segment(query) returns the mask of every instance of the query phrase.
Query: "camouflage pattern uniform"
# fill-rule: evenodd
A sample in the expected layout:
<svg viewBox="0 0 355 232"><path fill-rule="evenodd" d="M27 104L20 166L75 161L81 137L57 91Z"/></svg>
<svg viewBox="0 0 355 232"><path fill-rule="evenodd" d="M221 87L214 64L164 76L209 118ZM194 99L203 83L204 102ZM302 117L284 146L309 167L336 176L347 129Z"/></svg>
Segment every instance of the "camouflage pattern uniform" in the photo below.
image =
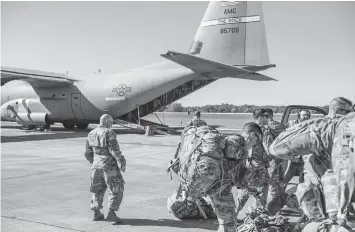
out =
<svg viewBox="0 0 355 232"><path fill-rule="evenodd" d="M276 138L284 131L285 131L286 127L281 123L277 121L273 120L270 119L268 125L271 130L270 131L273 137ZM283 177L285 173L287 168L288 162L287 160L282 160L280 165L279 170L280 181L283 181ZM271 145L270 143L269 145Z"/></svg>
<svg viewBox="0 0 355 232"><path fill-rule="evenodd" d="M201 126L205 126L208 124L205 121L197 117L195 117L189 121L185 126L184 131L188 130L186 129L189 128L191 126L199 127Z"/></svg>
<svg viewBox="0 0 355 232"><path fill-rule="evenodd" d="M343 147L342 141L339 141L339 136L346 127L351 124L355 125L355 113L351 113L344 117L338 117L334 119L327 118L319 119L312 119L301 123L297 126L278 137L271 146L269 150L271 154L284 159L288 159L292 160L295 155L306 155L305 164L305 182L309 182L318 186L321 184L320 178L323 176L327 169L333 169L335 162L332 158L339 154L339 149ZM339 207L343 215L346 214L346 209L350 203L351 195L355 187L354 175L348 175L349 192L344 194L342 192L340 199L346 199L343 205L341 203ZM353 166L350 172L355 173ZM354 163L354 160L350 159L350 163ZM352 133L355 134L354 126ZM310 152L313 155L309 155Z"/></svg>
<svg viewBox="0 0 355 232"><path fill-rule="evenodd" d="M284 130L285 132L285 126L281 123L277 121L273 120L270 119L268 125L268 126L271 130L270 131L274 138L278 137L278 135L282 133Z"/></svg>
<svg viewBox="0 0 355 232"><path fill-rule="evenodd" d="M303 182L303 176L305 172L304 169L305 164L302 156L298 156L296 160L295 158L295 162L289 161L288 160L285 166L284 177L284 184L287 185L291 179L295 176L299 175L299 182ZM300 120L298 119L289 121L285 128L289 128L295 125L300 123Z"/></svg>
<svg viewBox="0 0 355 232"><path fill-rule="evenodd" d="M246 171L245 164L245 157L247 156L247 152L244 147L244 138L239 135L233 135L233 139L235 150L234 155L235 159L223 159L223 166L224 174L223 178L219 184L212 187L208 193L208 195L211 199L212 205L217 216L219 224L218 232L235 232L236 230L237 217L236 210L236 205L235 199L232 192L232 186L242 187L244 176Z"/></svg>
<svg viewBox="0 0 355 232"><path fill-rule="evenodd" d="M247 152L244 148L244 138L239 135L232 135L234 136L229 136L228 145L225 149L224 153L228 152L229 156L225 157L221 160L222 172L222 178L216 181L212 187L206 192L207 196L203 198L199 198L202 207L205 212L207 217L217 216L219 224L218 232L235 232L236 230L235 224L237 219L235 209L236 206L233 195L231 190L233 185L240 186L245 172L245 159ZM197 205L193 199L187 201L187 204L175 204L174 195L168 199L168 208L177 218L198 218L202 216L200 212L197 211ZM210 211L210 205L213 208L214 214ZM211 170L211 176L214 176L213 170ZM209 203L209 208L205 203ZM217 173L221 175L221 172Z"/></svg>
<svg viewBox="0 0 355 232"><path fill-rule="evenodd" d="M93 193L91 203L91 207L92 211L101 209L104 195L107 188L109 189L109 198L108 205L109 209L117 211L122 201L124 188L124 181L117 163L118 160L122 166L126 164L125 158L121 154L119 146L116 139L116 135L114 131L103 126L99 126L90 132L87 138L85 156L88 161L93 164L92 167L92 173L90 191ZM119 159L117 160L113 155L112 157L111 152L115 154Z"/></svg>
<svg viewBox="0 0 355 232"><path fill-rule="evenodd" d="M268 159L267 154L264 148L263 141L259 140L252 148L251 154L248 158L246 164L247 170L244 179L246 183L246 188L239 190L236 196L236 210L237 214L241 211L244 206L249 198L250 195L253 195L255 199L255 203L253 207L258 208L264 208L266 204L268 188L269 180L269 176L267 168L269 167L269 163Z"/></svg>
<svg viewBox="0 0 355 232"><path fill-rule="evenodd" d="M270 166L268 169L269 176L270 178L266 208L269 214L272 215L276 214L280 210L282 206L281 197L280 197L283 193L283 175L285 172L287 165L287 161L274 157L268 154L269 162ZM268 122L270 126L266 126L262 127L263 133L263 143L265 151L268 153L269 147L275 139L280 134L286 129L281 123L273 120Z"/></svg>
<svg viewBox="0 0 355 232"><path fill-rule="evenodd" d="M337 129L333 141L334 142L331 154L332 158L332 167L335 173L340 174L338 181L340 196L340 204L339 208L342 215L337 216L341 220L346 219L346 215L351 205L351 202L355 202L355 193L354 195L355 187L355 112L346 115L343 119L339 120L338 128Z"/></svg>
<svg viewBox="0 0 355 232"><path fill-rule="evenodd" d="M235 224L237 219L235 209L236 206L232 192L232 186L231 184L227 184L217 191L212 191L212 192L208 194L212 202L212 206L216 215L218 219L219 225L218 231L216 232L235 232L236 230L236 224Z"/></svg>
<svg viewBox="0 0 355 232"><path fill-rule="evenodd" d="M339 119L319 118L312 119L302 122L296 126L287 130L287 131L279 136L270 147L269 152L273 155L283 159L293 160L300 155L305 157L305 181L309 181L314 184L319 185L321 176L323 175L326 170L331 168L331 151L333 144L333 139Z"/></svg>

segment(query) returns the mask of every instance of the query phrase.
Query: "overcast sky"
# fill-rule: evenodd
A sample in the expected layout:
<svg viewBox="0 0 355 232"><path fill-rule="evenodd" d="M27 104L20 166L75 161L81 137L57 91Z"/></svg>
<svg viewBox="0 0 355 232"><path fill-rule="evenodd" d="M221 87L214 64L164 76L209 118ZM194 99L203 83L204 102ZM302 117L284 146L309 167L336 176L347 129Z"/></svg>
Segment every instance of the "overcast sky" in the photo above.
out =
<svg viewBox="0 0 355 232"><path fill-rule="evenodd" d="M1 2L1 65L47 71L68 72L72 75L95 72L99 68L106 72L119 72L162 61L165 59L159 56L169 50L187 52L209 2ZM183 105L198 105L228 103L232 104L279 105L297 104L326 105L335 96L344 96L355 102L355 2L264 2L263 5L270 61L278 66L263 73L279 80L276 82L261 82L233 79L220 80L180 100Z"/></svg>

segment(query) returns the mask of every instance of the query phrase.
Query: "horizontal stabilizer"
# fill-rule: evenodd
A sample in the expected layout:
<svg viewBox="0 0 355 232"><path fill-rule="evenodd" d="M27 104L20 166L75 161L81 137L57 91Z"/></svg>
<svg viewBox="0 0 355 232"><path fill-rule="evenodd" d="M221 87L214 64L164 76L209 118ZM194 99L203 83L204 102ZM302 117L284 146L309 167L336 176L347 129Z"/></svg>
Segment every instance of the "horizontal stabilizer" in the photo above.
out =
<svg viewBox="0 0 355 232"><path fill-rule="evenodd" d="M14 80L23 80L28 82L32 85L38 87L58 87L72 84L76 80L68 78L69 77L65 74L32 70L17 68L5 67L3 65L1 68L1 87L8 82Z"/></svg>
<svg viewBox="0 0 355 232"><path fill-rule="evenodd" d="M276 67L276 65L274 64L270 64L268 65L252 66L243 66L242 68L249 71L253 72L257 72L265 70L271 68Z"/></svg>
<svg viewBox="0 0 355 232"><path fill-rule="evenodd" d="M228 77L232 77L237 78L254 80L263 81L275 80L275 79L259 74L253 72L242 68L235 67L228 65L208 60L198 57L192 55L169 51L168 53L160 55L163 57L190 69L196 73L203 75L209 78L216 79Z"/></svg>

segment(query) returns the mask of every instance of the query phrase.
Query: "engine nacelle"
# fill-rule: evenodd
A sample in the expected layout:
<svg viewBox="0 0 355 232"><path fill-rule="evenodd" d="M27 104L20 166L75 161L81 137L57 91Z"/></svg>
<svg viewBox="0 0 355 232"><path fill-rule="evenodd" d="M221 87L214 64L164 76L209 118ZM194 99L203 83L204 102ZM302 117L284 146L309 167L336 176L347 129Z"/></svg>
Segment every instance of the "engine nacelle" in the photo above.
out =
<svg viewBox="0 0 355 232"><path fill-rule="evenodd" d="M16 122L19 124L30 125L44 125L48 124L47 119L47 113L18 113L16 118Z"/></svg>
<svg viewBox="0 0 355 232"><path fill-rule="evenodd" d="M16 99L5 103L1 107L1 116L2 120L15 121L20 124L33 125L44 125L48 123L49 112L41 102L39 99Z"/></svg>

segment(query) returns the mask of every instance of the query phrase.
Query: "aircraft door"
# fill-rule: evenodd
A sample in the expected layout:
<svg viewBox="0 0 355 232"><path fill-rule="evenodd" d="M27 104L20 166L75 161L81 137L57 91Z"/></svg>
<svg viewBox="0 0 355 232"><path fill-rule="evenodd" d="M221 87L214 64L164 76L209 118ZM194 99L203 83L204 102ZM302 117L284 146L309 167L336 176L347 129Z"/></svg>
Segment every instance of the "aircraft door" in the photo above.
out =
<svg viewBox="0 0 355 232"><path fill-rule="evenodd" d="M74 114L77 119L85 119L84 115L82 111L81 102L81 94L73 93L72 96L72 109Z"/></svg>

